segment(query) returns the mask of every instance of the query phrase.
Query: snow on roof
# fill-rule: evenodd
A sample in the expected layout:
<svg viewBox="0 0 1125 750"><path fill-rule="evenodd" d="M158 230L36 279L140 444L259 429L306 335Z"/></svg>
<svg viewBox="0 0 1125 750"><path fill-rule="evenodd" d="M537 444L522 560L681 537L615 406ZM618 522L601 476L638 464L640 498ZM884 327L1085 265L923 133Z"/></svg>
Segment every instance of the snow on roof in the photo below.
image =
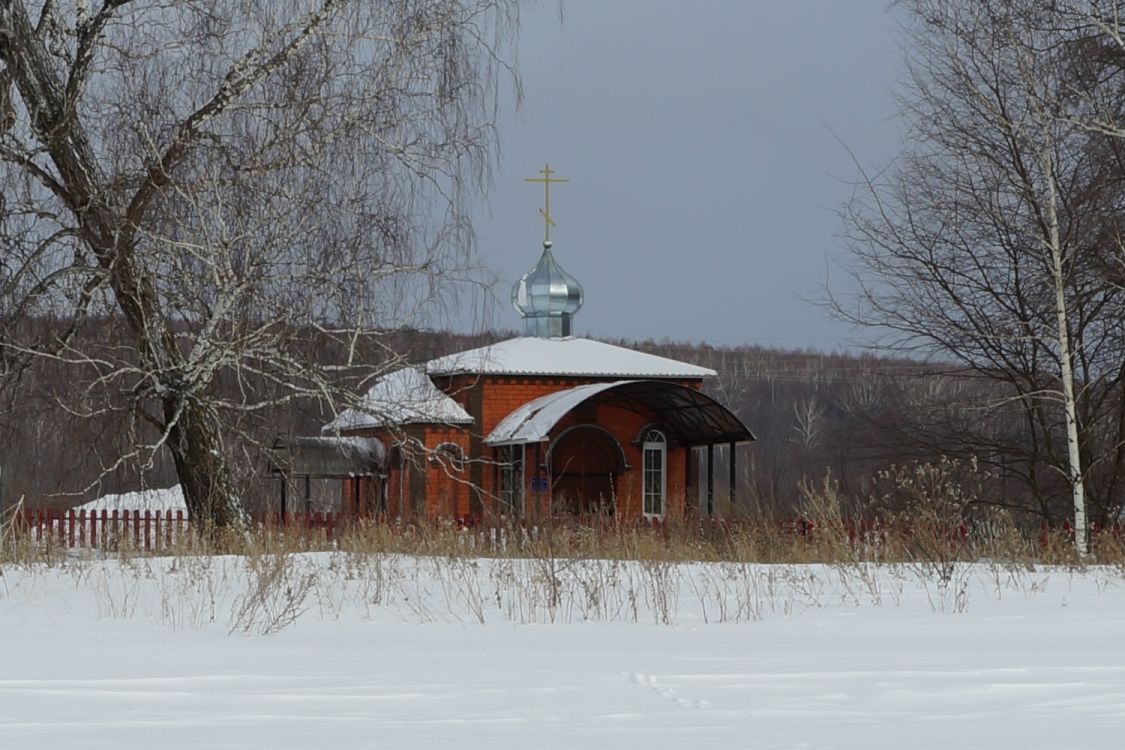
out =
<svg viewBox="0 0 1125 750"><path fill-rule="evenodd" d="M385 446L375 437L327 435L318 437L310 436L280 436L274 440L269 450L271 471L288 475L327 478L355 476L370 476L380 474L385 464Z"/></svg>
<svg viewBox="0 0 1125 750"><path fill-rule="evenodd" d="M118 494L108 494L79 506L73 510L80 511L147 511L187 510L181 487L177 485L162 489L150 489Z"/></svg>
<svg viewBox="0 0 1125 750"><path fill-rule="evenodd" d="M426 423L441 424L470 424L474 421L457 402L439 390L425 373L419 369L408 367L387 374L380 378L365 395L358 406L343 411L330 423L323 428L323 432L381 426Z"/></svg>
<svg viewBox="0 0 1125 750"><path fill-rule="evenodd" d="M551 432L562 419L580 404L599 394L610 391L627 402L646 404L662 427L670 430L683 445L704 445L725 442L748 442L756 439L738 417L712 398L689 386L666 380L647 379L592 383L548 394L520 406L503 419L485 440L489 445L524 444L548 441Z"/></svg>
<svg viewBox="0 0 1125 750"><path fill-rule="evenodd" d="M635 378L703 378L717 375L714 370L589 339L573 337L557 338L517 337L488 346L434 359L425 366L430 375L446 375L458 373L530 375L552 375Z"/></svg>
<svg viewBox="0 0 1125 750"><path fill-rule="evenodd" d="M489 445L539 442L547 440L550 431L558 421L587 398L630 381L618 381L614 382L590 384L552 393L533 400L517 408L497 424L485 441Z"/></svg>

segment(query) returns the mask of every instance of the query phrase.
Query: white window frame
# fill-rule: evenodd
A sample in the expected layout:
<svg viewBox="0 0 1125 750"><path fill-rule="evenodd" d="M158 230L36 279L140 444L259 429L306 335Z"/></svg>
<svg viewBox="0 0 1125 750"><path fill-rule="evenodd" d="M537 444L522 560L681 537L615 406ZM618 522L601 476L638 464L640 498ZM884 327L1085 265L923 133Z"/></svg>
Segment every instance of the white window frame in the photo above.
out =
<svg viewBox="0 0 1125 750"><path fill-rule="evenodd" d="M500 446L501 458L499 466L499 478L497 492L501 507L501 512L516 517L523 517L525 509L525 446L521 444Z"/></svg>
<svg viewBox="0 0 1125 750"><path fill-rule="evenodd" d="M641 464L642 480L641 484L642 504L642 513L645 518L657 519L665 517L667 509L667 439L662 431L655 429L647 429L644 434L642 445L642 459ZM650 492L649 477L655 478L655 471L649 468L649 458L650 452L659 455L660 462L657 493ZM649 501L650 496L657 498L650 506Z"/></svg>

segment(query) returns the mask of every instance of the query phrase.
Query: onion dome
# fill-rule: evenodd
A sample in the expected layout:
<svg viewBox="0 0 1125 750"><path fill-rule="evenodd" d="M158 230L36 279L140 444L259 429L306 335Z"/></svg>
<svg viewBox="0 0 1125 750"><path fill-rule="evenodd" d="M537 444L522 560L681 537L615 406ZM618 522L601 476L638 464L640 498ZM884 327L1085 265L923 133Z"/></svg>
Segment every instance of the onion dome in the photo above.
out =
<svg viewBox="0 0 1125 750"><path fill-rule="evenodd" d="M558 264L551 251L552 242L548 240L543 243L543 252L536 265L515 284L512 290L512 303L525 320L525 335L534 337L551 338L572 336L572 317L582 307L584 293L581 284Z"/></svg>

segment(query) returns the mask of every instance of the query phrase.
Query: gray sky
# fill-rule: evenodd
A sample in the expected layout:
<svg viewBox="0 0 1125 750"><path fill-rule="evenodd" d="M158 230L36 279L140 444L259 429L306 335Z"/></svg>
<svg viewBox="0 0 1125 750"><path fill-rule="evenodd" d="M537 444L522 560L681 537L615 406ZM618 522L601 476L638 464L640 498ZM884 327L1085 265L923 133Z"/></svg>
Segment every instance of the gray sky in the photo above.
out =
<svg viewBox="0 0 1125 750"><path fill-rule="evenodd" d="M518 61L527 94L523 107L503 119L501 168L488 201L476 218L482 260L500 277L494 326L517 328L520 321L506 301L511 284L535 263L542 245L541 186L524 183L547 161L572 182L552 189L556 257L586 288L586 303L575 322L577 334L826 349L846 347L857 335L805 299L816 296L828 273L833 287L848 285L834 258L842 258L837 210L856 171L834 130L865 164L884 164L900 149L890 92L901 67L888 0L571 0L562 7L550 0L524 16Z"/></svg>

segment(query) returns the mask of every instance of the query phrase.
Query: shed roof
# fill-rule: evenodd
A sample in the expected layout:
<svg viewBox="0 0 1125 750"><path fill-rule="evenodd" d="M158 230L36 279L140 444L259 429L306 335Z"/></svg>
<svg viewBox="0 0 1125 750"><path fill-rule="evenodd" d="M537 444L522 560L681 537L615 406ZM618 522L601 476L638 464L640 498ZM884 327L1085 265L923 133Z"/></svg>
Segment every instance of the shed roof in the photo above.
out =
<svg viewBox="0 0 1125 750"><path fill-rule="evenodd" d="M318 437L277 437L269 450L271 472L304 477L337 478L355 476L375 476L383 473L385 451L382 443L375 438L334 436Z"/></svg>
<svg viewBox="0 0 1125 750"><path fill-rule="evenodd" d="M653 380L626 380L613 382L589 384L549 394L522 405L502 420L484 441L491 445L536 443L548 440L551 430L569 413L580 404L592 400L653 412L662 427L670 431L679 442L688 445L701 445L730 442L746 442L755 440L754 436L735 415L715 400L699 391L673 382Z"/></svg>
<svg viewBox="0 0 1125 750"><path fill-rule="evenodd" d="M553 375L597 377L698 379L717 375L714 370L589 339L574 337L555 338L517 337L487 346L434 359L424 366L429 375L476 374Z"/></svg>

